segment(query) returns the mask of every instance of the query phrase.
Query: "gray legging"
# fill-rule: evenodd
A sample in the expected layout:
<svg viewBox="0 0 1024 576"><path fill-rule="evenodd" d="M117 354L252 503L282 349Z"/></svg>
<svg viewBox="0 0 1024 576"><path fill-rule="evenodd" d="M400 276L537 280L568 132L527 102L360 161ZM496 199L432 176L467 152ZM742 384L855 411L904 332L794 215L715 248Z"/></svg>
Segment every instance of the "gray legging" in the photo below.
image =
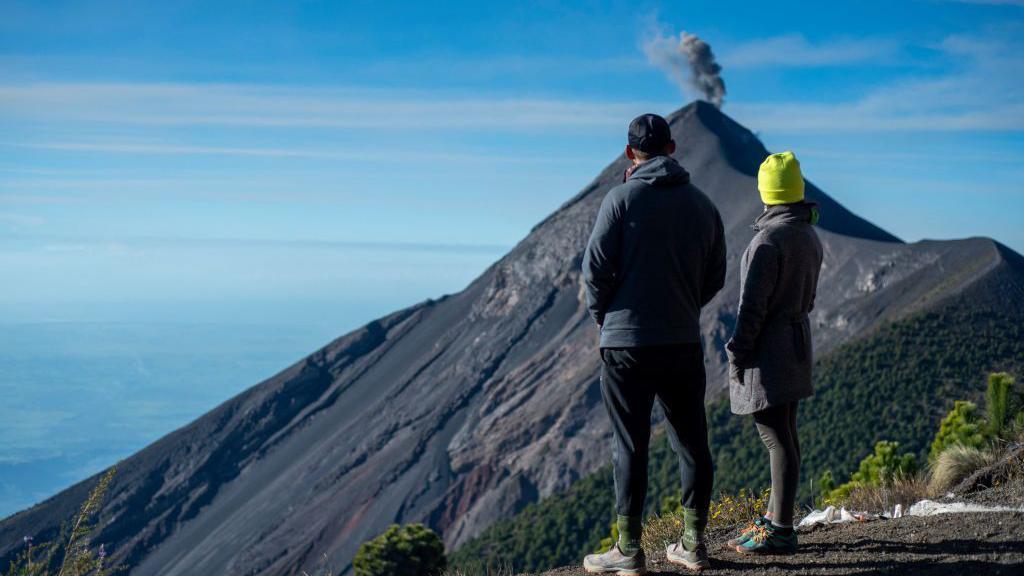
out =
<svg viewBox="0 0 1024 576"><path fill-rule="evenodd" d="M771 493L767 509L773 516L773 521L777 524L785 526L792 525L800 471L800 451L797 433L797 417L798 401L769 407L753 414L758 432L769 452L771 471Z"/></svg>

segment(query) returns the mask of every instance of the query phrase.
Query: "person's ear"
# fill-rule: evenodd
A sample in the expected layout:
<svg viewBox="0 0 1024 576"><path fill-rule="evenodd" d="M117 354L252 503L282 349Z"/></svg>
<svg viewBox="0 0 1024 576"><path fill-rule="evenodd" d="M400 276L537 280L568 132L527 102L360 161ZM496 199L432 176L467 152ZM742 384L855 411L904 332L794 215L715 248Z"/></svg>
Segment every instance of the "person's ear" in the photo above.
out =
<svg viewBox="0 0 1024 576"><path fill-rule="evenodd" d="M667 155L673 155L676 150L676 143L674 140L670 140L668 144L666 145L665 150L665 151Z"/></svg>
<svg viewBox="0 0 1024 576"><path fill-rule="evenodd" d="M635 159L635 155L632 149L629 145L626 145L625 150L625 154L626 156L629 160L634 161Z"/></svg>

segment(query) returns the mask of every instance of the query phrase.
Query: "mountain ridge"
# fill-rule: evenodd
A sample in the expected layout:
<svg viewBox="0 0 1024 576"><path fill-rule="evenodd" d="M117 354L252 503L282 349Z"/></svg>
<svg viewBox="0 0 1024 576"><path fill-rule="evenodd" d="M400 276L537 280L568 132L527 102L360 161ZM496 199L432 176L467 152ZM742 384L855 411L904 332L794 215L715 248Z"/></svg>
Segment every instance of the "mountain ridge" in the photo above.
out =
<svg viewBox="0 0 1024 576"><path fill-rule="evenodd" d="M102 512L98 541L108 542L114 560L131 564L133 574L297 574L326 554L332 566L348 566L357 546L393 521L425 521L441 531L449 548L458 545L496 520L561 489L605 463L608 428L596 384L599 364L594 348L595 333L582 302L578 263L600 200L620 179L627 162L621 154L581 191L533 228L524 239L460 292L401 309L341 337L122 462ZM1006 248L989 239L905 243L848 211L809 182L808 197L822 204L821 234L826 254L815 322L815 346L824 353L875 327L945 299L987 275L1010 257ZM693 103L667 117L679 145L678 158L721 210L728 237L727 287L707 307L701 323L712 395L724 387L724 342L732 329L738 292L738 257L752 233L748 226L760 209L751 173L766 151L755 135L706 103ZM88 489L88 480L0 522L0 555L8 556L25 533L43 539L72 514Z"/></svg>

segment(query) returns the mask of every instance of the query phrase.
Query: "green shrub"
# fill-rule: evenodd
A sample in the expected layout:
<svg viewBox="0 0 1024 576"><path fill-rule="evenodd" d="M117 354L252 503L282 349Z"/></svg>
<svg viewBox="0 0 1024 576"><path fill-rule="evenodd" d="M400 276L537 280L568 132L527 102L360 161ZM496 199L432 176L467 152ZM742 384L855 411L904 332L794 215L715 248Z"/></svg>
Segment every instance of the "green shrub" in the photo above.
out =
<svg viewBox="0 0 1024 576"><path fill-rule="evenodd" d="M381 535L363 544L358 550L353 562L353 566L356 576L436 576L446 568L447 563L443 543L437 534L421 524L411 524L404 526L392 525Z"/></svg>
<svg viewBox="0 0 1024 576"><path fill-rule="evenodd" d="M618 532L618 525L617 521L610 522L610 534L601 540L600 545L595 552L599 554L606 552L612 548L618 540L619 535Z"/></svg>
<svg viewBox="0 0 1024 576"><path fill-rule="evenodd" d="M826 470L822 475L819 480L819 486L821 491L826 493L836 488L835 481L831 470Z"/></svg>
<svg viewBox="0 0 1024 576"><path fill-rule="evenodd" d="M897 454L900 443L882 440L875 444L874 453L864 458L861 462L857 470L851 477L852 481L871 486L880 486L897 478L912 475L917 469L916 457L911 453Z"/></svg>
<svg viewBox="0 0 1024 576"><path fill-rule="evenodd" d="M987 425L986 430L989 436L993 438L1003 438L1020 414L1024 403L1024 399L1018 390L1014 386L1014 378L1008 373L1003 372L990 374L988 381L988 387L986 397Z"/></svg>
<svg viewBox="0 0 1024 576"><path fill-rule="evenodd" d="M934 462L943 451L952 446L957 445L976 448L982 447L985 443L984 424L977 413L977 407L973 402L959 400L954 403L954 407L941 422L939 430L932 443L929 458L929 462Z"/></svg>
<svg viewBox="0 0 1024 576"><path fill-rule="evenodd" d="M882 440L875 444L874 452L863 459L860 463L857 471L852 474L850 481L830 491L827 500L834 502L841 502L849 498L852 491L858 488L887 486L897 481L912 476L918 469L916 456L912 453L898 454L900 443Z"/></svg>

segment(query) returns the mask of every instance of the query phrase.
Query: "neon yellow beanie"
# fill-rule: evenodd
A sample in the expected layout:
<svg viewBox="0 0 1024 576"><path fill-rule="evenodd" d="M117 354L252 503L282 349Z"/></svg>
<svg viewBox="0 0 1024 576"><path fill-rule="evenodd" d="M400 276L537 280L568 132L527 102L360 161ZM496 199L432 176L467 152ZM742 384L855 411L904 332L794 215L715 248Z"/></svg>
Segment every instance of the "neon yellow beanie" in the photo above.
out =
<svg viewBox="0 0 1024 576"><path fill-rule="evenodd" d="M799 161L791 151L769 155L760 166L758 174L758 188L764 205L774 205L801 202L804 198L804 181L801 173Z"/></svg>

